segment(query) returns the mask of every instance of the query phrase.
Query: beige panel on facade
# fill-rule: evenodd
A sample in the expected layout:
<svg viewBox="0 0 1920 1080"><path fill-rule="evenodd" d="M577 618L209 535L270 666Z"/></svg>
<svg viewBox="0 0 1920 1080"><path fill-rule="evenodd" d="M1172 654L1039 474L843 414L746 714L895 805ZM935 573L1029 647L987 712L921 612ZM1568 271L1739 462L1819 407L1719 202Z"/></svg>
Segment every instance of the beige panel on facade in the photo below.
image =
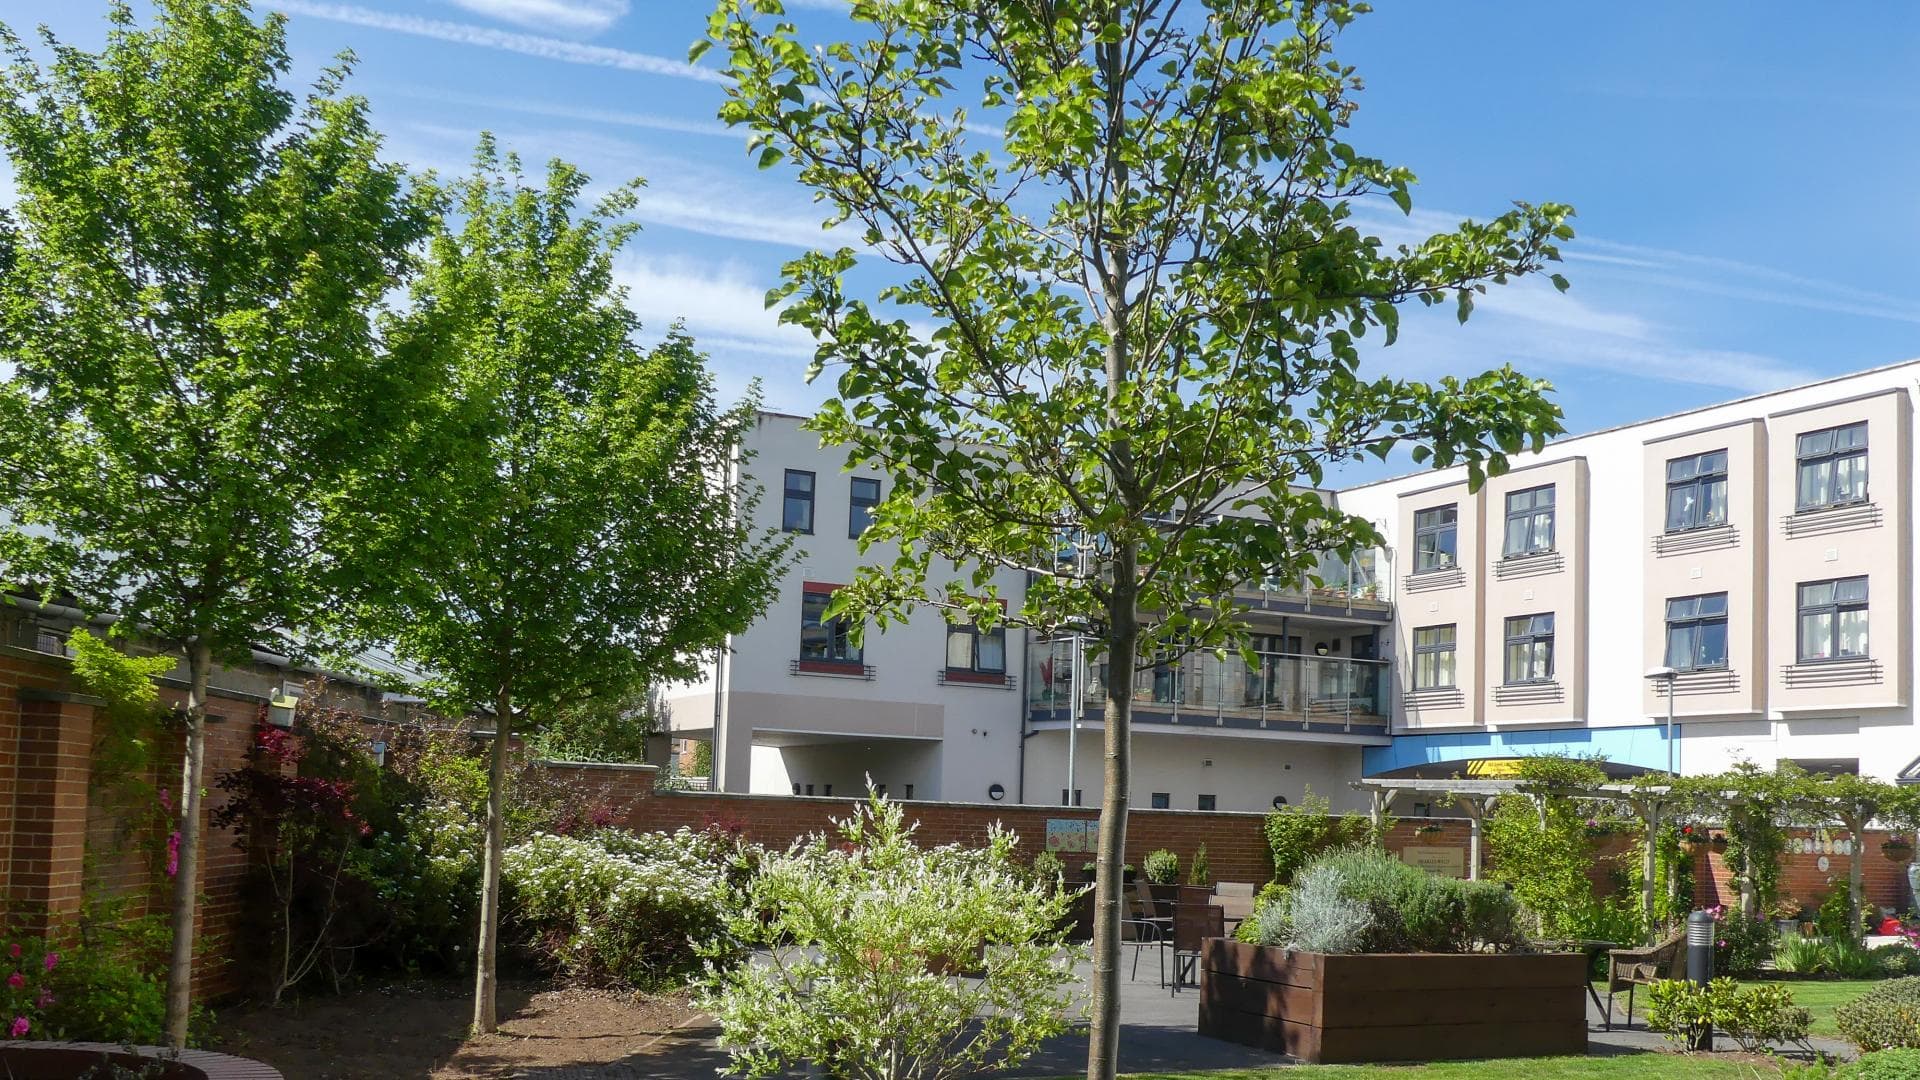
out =
<svg viewBox="0 0 1920 1080"><path fill-rule="evenodd" d="M1398 566L1396 652L1400 689L1400 722L1403 727L1426 729L1468 726L1480 724L1481 672L1479 627L1482 613L1481 570L1484 558L1482 496L1460 482L1402 494L1398 499L1399 535L1403 538ZM1435 530L1448 512L1452 513L1451 553Z"/></svg>
<svg viewBox="0 0 1920 1080"><path fill-rule="evenodd" d="M1646 584L1644 667L1673 667L1673 715L1691 720L1751 718L1764 712L1769 685L1766 568L1770 518L1766 424L1758 417L1649 440L1644 443L1643 498L1647 544L1643 562ZM1665 682L1645 679L1642 704L1649 718L1664 718L1668 707Z"/></svg>
<svg viewBox="0 0 1920 1080"><path fill-rule="evenodd" d="M1769 546L1770 706L1785 715L1899 707L1910 701L1911 635L1908 607L1911 493L1910 398L1905 388L1891 388L1878 393L1770 415L1767 422L1771 513Z"/></svg>
<svg viewBox="0 0 1920 1080"><path fill-rule="evenodd" d="M1587 575L1588 467L1582 456L1517 469L1488 481L1482 491L1486 540L1482 638L1485 690L1481 714L1488 725L1585 722L1587 694Z"/></svg>

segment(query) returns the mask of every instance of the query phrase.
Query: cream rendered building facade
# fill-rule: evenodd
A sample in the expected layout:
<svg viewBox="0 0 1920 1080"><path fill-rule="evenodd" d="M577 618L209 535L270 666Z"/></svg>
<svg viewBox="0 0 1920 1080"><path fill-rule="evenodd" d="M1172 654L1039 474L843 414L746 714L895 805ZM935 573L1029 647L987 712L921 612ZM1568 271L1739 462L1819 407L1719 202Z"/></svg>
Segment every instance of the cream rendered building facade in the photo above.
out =
<svg viewBox="0 0 1920 1080"><path fill-rule="evenodd" d="M1387 542L1405 553L1394 639L1401 681L1391 746L1367 752L1367 776L1497 771L1494 762L1538 752L1598 753L1623 771L1665 770L1670 756L1681 773L1711 773L1743 759L1768 767L1783 759L1892 779L1913 768L1920 746L1912 705L1913 417L1920 362L1909 362L1558 441L1470 494L1457 471L1385 480L1340 491L1342 508L1393 523ZM1550 537L1541 544L1541 491L1551 492ZM1435 538L1434 524L1449 509L1458 517L1452 536ZM1670 687L1675 739L1666 742ZM1647 674L1663 666L1676 671L1670 680ZM1450 547L1454 557L1420 557Z"/></svg>
<svg viewBox="0 0 1920 1080"><path fill-rule="evenodd" d="M1364 777L1498 772L1516 757L1547 752L1603 755L1615 771L1714 772L1740 760L1850 769L1885 778L1920 778L1920 733L1913 710L1913 416L1920 366L1919 360L1560 440L1470 492L1462 470L1429 471L1321 494L1379 527L1387 546L1348 564L1323 565L1318 583L1254 581L1240 595L1255 633L1256 663L1201 655L1134 673L1134 806L1257 811L1316 792L1345 810L1362 808L1349 782ZM869 775L894 796L976 802L1098 802L1106 665L1080 663L1070 641L1037 641L1012 628L994 643L965 638L931 615L869 633L859 656L811 616L863 561L890 559L887 550L856 551L858 503L889 478L846 468L792 417L765 413L751 437L749 470L765 490L756 523L780 529L802 501L812 530L794 532L801 555L769 613L736 640L703 680L669 694L675 734L714 741L716 786L726 790L823 795L858 793ZM1023 582L1001 574L1001 594L1018 605Z"/></svg>

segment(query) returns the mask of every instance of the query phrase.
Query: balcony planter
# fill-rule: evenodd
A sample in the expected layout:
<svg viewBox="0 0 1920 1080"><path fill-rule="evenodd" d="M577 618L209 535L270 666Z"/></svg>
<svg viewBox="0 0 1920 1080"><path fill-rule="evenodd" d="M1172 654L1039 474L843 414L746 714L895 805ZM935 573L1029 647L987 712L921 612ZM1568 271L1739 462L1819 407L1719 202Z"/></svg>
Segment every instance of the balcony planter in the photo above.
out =
<svg viewBox="0 0 1920 1080"><path fill-rule="evenodd" d="M1327 1063L1577 1055L1587 1052L1586 957L1578 953L1520 954L1399 954L1353 955L1300 952L1219 938L1203 943L1198 1031L1203 1035L1283 1053L1313 1063Z"/></svg>
<svg viewBox="0 0 1920 1080"><path fill-rule="evenodd" d="M1914 849L1912 844L1904 839L1894 838L1881 843L1881 850L1885 858L1893 862L1903 864L1910 861Z"/></svg>

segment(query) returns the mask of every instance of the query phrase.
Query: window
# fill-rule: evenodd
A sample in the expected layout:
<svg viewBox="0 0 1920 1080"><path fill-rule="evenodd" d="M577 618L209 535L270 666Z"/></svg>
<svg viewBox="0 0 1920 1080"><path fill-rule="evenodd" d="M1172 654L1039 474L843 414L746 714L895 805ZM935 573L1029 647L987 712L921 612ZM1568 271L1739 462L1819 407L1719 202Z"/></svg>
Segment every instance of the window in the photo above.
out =
<svg viewBox="0 0 1920 1080"><path fill-rule="evenodd" d="M1215 795L1211 794L1199 794L1197 797L1197 809L1201 811L1212 811L1216 810L1217 800Z"/></svg>
<svg viewBox="0 0 1920 1080"><path fill-rule="evenodd" d="M824 785L823 794L829 797L833 795L833 785L831 784Z"/></svg>
<svg viewBox="0 0 1920 1080"><path fill-rule="evenodd" d="M1164 792L1152 792L1150 798L1150 804L1152 809L1170 809L1170 793Z"/></svg>
<svg viewBox="0 0 1920 1080"><path fill-rule="evenodd" d="M814 496L815 476L814 472L790 469L785 471L782 530L791 532L810 533L814 531Z"/></svg>
<svg viewBox="0 0 1920 1080"><path fill-rule="evenodd" d="M1727 519L1727 451L1717 451L1668 460L1666 468L1666 531L1670 533L1725 524Z"/></svg>
<svg viewBox="0 0 1920 1080"><path fill-rule="evenodd" d="M1414 631L1414 690L1450 687L1455 685L1455 653L1456 625L1449 625L1419 628Z"/></svg>
<svg viewBox="0 0 1920 1080"><path fill-rule="evenodd" d="M1415 512L1415 572L1442 569L1454 566L1457 560L1457 506L1450 505Z"/></svg>
<svg viewBox="0 0 1920 1080"><path fill-rule="evenodd" d="M1003 674L1006 668L1005 625L999 625L985 632L973 625L949 624L947 630L947 645L946 666L949 671L974 672L986 674Z"/></svg>
<svg viewBox="0 0 1920 1080"><path fill-rule="evenodd" d="M1061 792L1061 806L1070 805L1077 806L1082 805L1082 789L1074 789L1072 793L1072 798L1071 803L1069 803L1067 790L1063 788Z"/></svg>
<svg viewBox="0 0 1920 1080"><path fill-rule="evenodd" d="M1859 423L1801 434L1797 441L1798 478L1797 483L1797 509L1803 511L1864 502L1867 497L1867 423Z"/></svg>
<svg viewBox="0 0 1920 1080"><path fill-rule="evenodd" d="M1722 669L1728 667L1727 644L1727 593L1668 599L1666 607L1666 642L1665 665L1678 671Z"/></svg>
<svg viewBox="0 0 1920 1080"><path fill-rule="evenodd" d="M872 508L880 501L880 481L872 478L853 477L850 482L849 538L858 538L872 522Z"/></svg>
<svg viewBox="0 0 1920 1080"><path fill-rule="evenodd" d="M852 623L844 617L826 618L825 612L832 598L831 591L809 591L803 593L803 611L800 658L804 661L817 661L856 664L862 662L862 649L852 642Z"/></svg>
<svg viewBox="0 0 1920 1080"><path fill-rule="evenodd" d="M808 796L814 796L814 785L808 783L805 788L805 794Z"/></svg>
<svg viewBox="0 0 1920 1080"><path fill-rule="evenodd" d="M1555 509L1555 487L1548 485L1509 493L1506 497L1506 524L1504 556L1513 557L1549 551L1554 549Z"/></svg>
<svg viewBox="0 0 1920 1080"><path fill-rule="evenodd" d="M1864 577L1849 578L1799 584L1798 590L1798 660L1803 662L1861 658L1868 655L1868 579Z"/></svg>
<svg viewBox="0 0 1920 1080"><path fill-rule="evenodd" d="M1506 642L1504 680L1507 684L1551 681L1553 677L1554 614L1548 613L1512 617L1505 620L1505 636Z"/></svg>
<svg viewBox="0 0 1920 1080"><path fill-rule="evenodd" d="M905 784L904 789L903 798L911 801L914 797L914 784Z"/></svg>

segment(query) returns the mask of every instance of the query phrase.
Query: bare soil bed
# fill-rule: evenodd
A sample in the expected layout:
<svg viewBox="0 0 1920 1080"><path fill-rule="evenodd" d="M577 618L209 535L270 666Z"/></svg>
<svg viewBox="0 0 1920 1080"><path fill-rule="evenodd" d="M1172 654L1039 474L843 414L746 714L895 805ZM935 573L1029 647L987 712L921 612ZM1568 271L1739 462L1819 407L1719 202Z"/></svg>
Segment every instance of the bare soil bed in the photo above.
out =
<svg viewBox="0 0 1920 1080"><path fill-rule="evenodd" d="M522 1077L549 1080L705 1074L710 1077L718 1059L706 1021L682 999L556 988L534 983L503 983L500 998L501 1027L497 1034L468 1038L471 1013L470 983L438 980L401 983L358 990L338 997L316 996L277 1007L247 1003L219 1010L211 1048L265 1062L280 1070L289 1080L465 1080L469 1078Z"/></svg>

